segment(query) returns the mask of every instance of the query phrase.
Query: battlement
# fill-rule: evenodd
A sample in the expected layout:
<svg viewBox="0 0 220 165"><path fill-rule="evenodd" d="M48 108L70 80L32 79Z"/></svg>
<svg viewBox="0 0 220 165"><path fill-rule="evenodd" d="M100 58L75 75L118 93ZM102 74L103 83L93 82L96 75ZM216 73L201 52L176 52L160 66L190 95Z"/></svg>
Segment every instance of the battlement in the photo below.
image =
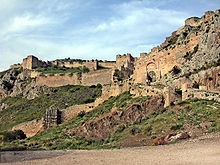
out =
<svg viewBox="0 0 220 165"><path fill-rule="evenodd" d="M36 57L32 55L30 55L23 59L23 63L21 64L15 64L10 66L11 70L13 68L19 68L28 69L30 70L43 67L54 66L71 68L74 67L82 67L84 66L90 69L91 70L96 70L100 67L115 68L116 66L116 62L114 61L110 61L104 60L106 61L90 60L72 59L68 58L68 59L57 60L51 61L47 61L47 62L40 60Z"/></svg>
<svg viewBox="0 0 220 165"><path fill-rule="evenodd" d="M40 60L36 57L32 55L28 56L27 58L23 59L23 61L22 65L23 69L31 69L29 70L34 69L40 67L44 67L48 65L47 63L41 60Z"/></svg>
<svg viewBox="0 0 220 165"><path fill-rule="evenodd" d="M129 68L133 67L133 64L135 60L131 55L132 54L128 53L123 55L118 54L116 57L116 66L119 70L121 67Z"/></svg>

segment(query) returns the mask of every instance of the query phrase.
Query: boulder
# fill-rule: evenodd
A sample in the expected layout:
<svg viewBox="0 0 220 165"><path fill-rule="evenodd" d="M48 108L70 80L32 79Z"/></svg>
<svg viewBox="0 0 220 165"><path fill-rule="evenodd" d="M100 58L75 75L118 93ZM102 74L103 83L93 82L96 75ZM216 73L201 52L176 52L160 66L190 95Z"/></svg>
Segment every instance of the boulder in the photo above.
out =
<svg viewBox="0 0 220 165"><path fill-rule="evenodd" d="M163 136L159 138L154 139L153 141L154 145L162 145L167 144L178 141L179 140L190 138L190 136L187 132L184 132L180 133L174 133Z"/></svg>
<svg viewBox="0 0 220 165"><path fill-rule="evenodd" d="M7 104L3 103L0 105L0 111L7 109L9 106Z"/></svg>

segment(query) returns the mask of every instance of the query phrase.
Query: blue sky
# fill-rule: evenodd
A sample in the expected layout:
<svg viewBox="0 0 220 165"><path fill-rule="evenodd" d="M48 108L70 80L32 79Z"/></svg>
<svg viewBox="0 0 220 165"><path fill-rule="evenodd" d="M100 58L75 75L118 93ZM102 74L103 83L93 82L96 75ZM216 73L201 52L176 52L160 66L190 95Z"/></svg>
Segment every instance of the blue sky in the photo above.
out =
<svg viewBox="0 0 220 165"><path fill-rule="evenodd" d="M0 0L0 71L8 69L11 64L22 62L22 59L29 55L34 55L43 60L51 60L63 58L100 59L115 60L115 55L131 52L133 56L138 57L140 52L149 52L151 48L160 44L164 41L165 37L169 36L175 30L184 25L184 20L189 17L196 16L201 17L205 11L211 10L215 11L220 5L219 0Z"/></svg>

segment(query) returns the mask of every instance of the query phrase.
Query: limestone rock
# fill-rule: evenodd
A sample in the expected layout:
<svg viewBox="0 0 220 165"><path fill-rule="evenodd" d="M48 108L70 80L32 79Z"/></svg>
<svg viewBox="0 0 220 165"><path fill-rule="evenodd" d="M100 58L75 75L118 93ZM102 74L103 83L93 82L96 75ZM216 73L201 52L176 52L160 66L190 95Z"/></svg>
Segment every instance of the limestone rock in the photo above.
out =
<svg viewBox="0 0 220 165"><path fill-rule="evenodd" d="M0 105L0 111L7 109L9 106L7 104L3 103Z"/></svg>
<svg viewBox="0 0 220 165"><path fill-rule="evenodd" d="M35 79L31 79L30 76L30 71L26 70L22 71L22 70L13 69L9 71L5 73L5 74L0 80L0 90L1 88L0 97L2 98L7 96L11 96L13 97L18 95L21 94L26 98L29 99L34 99L34 98L39 96L45 92L49 90L49 88L45 86L43 86L37 85Z"/></svg>
<svg viewBox="0 0 220 165"><path fill-rule="evenodd" d="M190 138L189 134L186 132L182 132L184 133L175 133L164 136L163 136L159 138L154 139L153 142L155 145L162 145L167 144L178 141L179 140Z"/></svg>

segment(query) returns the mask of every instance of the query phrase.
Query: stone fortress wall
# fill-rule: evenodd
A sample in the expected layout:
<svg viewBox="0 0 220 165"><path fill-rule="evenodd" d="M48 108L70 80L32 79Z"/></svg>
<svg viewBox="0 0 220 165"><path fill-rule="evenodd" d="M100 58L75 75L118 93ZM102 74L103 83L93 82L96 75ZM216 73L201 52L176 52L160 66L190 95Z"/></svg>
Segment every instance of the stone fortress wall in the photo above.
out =
<svg viewBox="0 0 220 165"><path fill-rule="evenodd" d="M57 60L53 61L47 61L47 62L40 60L36 57L31 55L24 59L23 58L23 63L21 64L12 65L11 68L15 68L22 67L23 69L27 69L30 70L30 77L32 78L36 78L36 84L39 85L45 85L51 87L55 87L67 85L84 85L86 86L100 84L104 85L105 84L110 84L113 82L113 78L114 70L117 68L124 71L124 68L129 68L133 69L134 65L134 58L130 55L132 54L122 55L117 55L117 59L115 63L115 61L99 61L95 60L87 61L89 60L68 61ZM82 74L77 73L71 74L72 73L62 74L45 74L38 72L37 72L33 69L39 68L46 67L49 66L54 66L71 68L72 67L82 67L84 66L90 69L90 72L86 73L80 73ZM100 70L98 69L101 68Z"/></svg>
<svg viewBox="0 0 220 165"><path fill-rule="evenodd" d="M164 42L159 46L154 48L148 53L141 53L139 58L134 58L131 54L123 55L116 55L116 62L110 62L106 61L102 62L95 60L88 61L84 60L78 61L69 61L61 60L49 61L45 62L40 60L33 56L29 56L23 60L23 62L20 66L19 64L11 66L12 68L21 66L25 69L34 69L38 67L51 66L56 66L75 67L84 66L88 67L92 71L94 70L98 72L92 72L87 74L83 74L81 78L74 76L69 78L66 76L54 76L58 79L66 81L73 81L77 84L88 84L87 80L92 82L90 84L98 82L92 79L95 78L101 79L102 84L108 83L112 81L112 79L110 71L105 70L108 76L102 78L101 74L105 71L97 71L98 67L107 67L112 69L112 73L115 68L125 72L129 70L125 69L130 69L133 73L132 77L134 81L134 84L143 83L145 84L147 79L149 79L153 82L160 82L161 78L172 71L175 66L179 67L188 61L182 57L192 52L196 49L201 49L197 46L202 44L202 42L207 42L200 39L201 34L202 36L202 31L207 31L207 29L193 30L188 30L188 28L202 28L198 26L203 26L205 29L207 24L210 24L210 30L216 30L216 27L213 27L213 21L220 12L220 9L215 12L209 11L205 13L205 15L200 18L194 17L190 18L185 21L185 26L181 27L177 31L173 32L171 36L166 38ZM47 75L45 76L52 81L53 78ZM44 79L45 81L45 77L43 78L39 78L39 81ZM37 74L34 75L39 77ZM106 79L111 79L111 81Z"/></svg>
<svg viewBox="0 0 220 165"><path fill-rule="evenodd" d="M60 60L50 61L45 62L45 61L40 60L36 57L32 55L31 55L26 58L23 59L23 63L21 64L15 64L10 66L11 70L13 68L18 68L22 67L24 69L28 69L30 70L43 67L52 66L65 67L69 68L76 67L82 67L84 66L90 69L91 70L97 70L99 66L100 67L111 68L115 68L116 66L116 62L114 61L110 61L104 60L106 61L89 60L85 60L65 61Z"/></svg>
<svg viewBox="0 0 220 165"><path fill-rule="evenodd" d="M202 31L207 31L207 25L210 24L210 29L216 30L213 24L213 21L220 12L220 9L215 12L209 11L205 13L205 15L200 18L194 17L190 18L185 21L185 26L181 27L177 31L173 32L171 36L166 38L164 42L159 46L154 48L148 53L141 53L139 58L134 58L131 54L119 55L116 56L116 62L110 62L106 61L102 62L96 60L88 61L83 60L79 61L65 61L59 60L46 62L39 60L33 56L29 56L23 60L23 62L21 65L24 69L33 69L37 67L43 67L47 65L56 66L74 67L85 66L92 70L88 73L84 73L81 75L75 74L71 75L62 75L58 74L52 75L48 75L41 76L35 72L31 73L32 77L36 77L37 83L40 85L55 86L59 86L71 84L84 85L91 85L99 83L102 84L109 84L115 82L113 79L114 70L117 69L121 71L126 75L126 72L130 72L128 77L133 79L133 84L146 84L146 80L157 83L164 83L160 81L164 77L174 69L174 67L178 67L182 65L188 61L182 57L196 50L196 48L199 49L198 45L202 45L203 40L199 36L204 35ZM211 68L210 71L203 73L202 71L196 76L189 78L192 85L195 81L202 86L207 86L207 90L211 89L214 81L215 83L214 88L217 89L219 84L219 68L215 69ZM183 78L177 80L173 79L176 88L181 88L186 80ZM105 70L98 70L97 71L98 67L107 67L111 69ZM199 30L196 28L201 28L201 26L206 29L201 29ZM187 29L194 28L198 30L189 30ZM18 67L19 65L15 65L11 67ZM192 66L188 66L189 69Z"/></svg>
<svg viewBox="0 0 220 165"><path fill-rule="evenodd" d="M130 93L136 96L149 96L160 95L164 97L165 107L170 105L170 103L179 100L184 100L190 98L212 99L219 102L220 94L219 90L220 82L220 67L215 66L208 69L198 71L194 74L178 78L172 77L172 85L163 86L162 78L171 72L176 65L177 67L184 65L187 60L183 61L183 55L194 51L196 47L199 49L203 42L207 44L207 41L200 39L200 35L204 35L203 32L209 30L205 25L210 24L210 29L213 31L217 30L211 25L216 14L220 15L220 9L215 12L206 12L204 16L200 18L194 17L190 18L185 21L185 26L178 29L177 31L173 32L171 36L166 38L164 42L159 46L154 48L148 53L141 53L139 58L134 58L131 54L123 55L116 55L116 62L107 62L89 61L73 62L57 61L45 62L38 60L36 57L30 56L23 60L23 65L15 65L11 67L17 67L21 66L25 69L33 69L37 67L42 67L46 65L57 66L74 67L85 66L92 70L88 73L68 75L69 74L63 75L59 74L51 75L47 74L43 75L39 73L32 71L31 76L36 78L36 83L39 85L44 85L54 87L66 85L94 85L99 83L103 85L101 97L96 99L94 103L83 105L72 106L63 111L64 117L64 122L72 118L82 110L89 111L112 96L116 96L126 91L130 91ZM113 82L113 76L115 69L125 72L129 70L133 72L133 75L127 79L120 82ZM194 30L186 30L189 28L198 28L202 25L207 29ZM111 68L109 69L97 70L99 66ZM151 81L151 85L146 84L147 79ZM197 89L192 86L196 83L198 83ZM177 90L181 90L181 94L177 95ZM220 43L220 39L215 43Z"/></svg>
<svg viewBox="0 0 220 165"><path fill-rule="evenodd" d="M50 65L54 66L65 67L69 68L74 67L80 67L84 66L90 69L91 70L97 70L98 68L98 63L97 61L93 61L85 60L87 61L77 62L79 61L74 62L76 61L72 62L66 61L67 62L61 61L52 61L51 60Z"/></svg>
<svg viewBox="0 0 220 165"><path fill-rule="evenodd" d="M100 84L104 85L105 84L110 84L112 81L112 70L110 69L106 69L104 70L93 71L86 73L82 73L81 75L77 74L78 73L72 75L70 74L53 74L55 75L46 74L38 76L35 75L33 76L36 76L36 84L39 85L45 85L49 87L57 87L67 85L80 85L87 86ZM37 74L39 74L38 72Z"/></svg>
<svg viewBox="0 0 220 165"><path fill-rule="evenodd" d="M128 54L120 55L120 54L116 56L116 65L119 70L121 70L122 67L127 68L133 68L134 66L135 58L133 57L132 56L130 53L126 53Z"/></svg>

